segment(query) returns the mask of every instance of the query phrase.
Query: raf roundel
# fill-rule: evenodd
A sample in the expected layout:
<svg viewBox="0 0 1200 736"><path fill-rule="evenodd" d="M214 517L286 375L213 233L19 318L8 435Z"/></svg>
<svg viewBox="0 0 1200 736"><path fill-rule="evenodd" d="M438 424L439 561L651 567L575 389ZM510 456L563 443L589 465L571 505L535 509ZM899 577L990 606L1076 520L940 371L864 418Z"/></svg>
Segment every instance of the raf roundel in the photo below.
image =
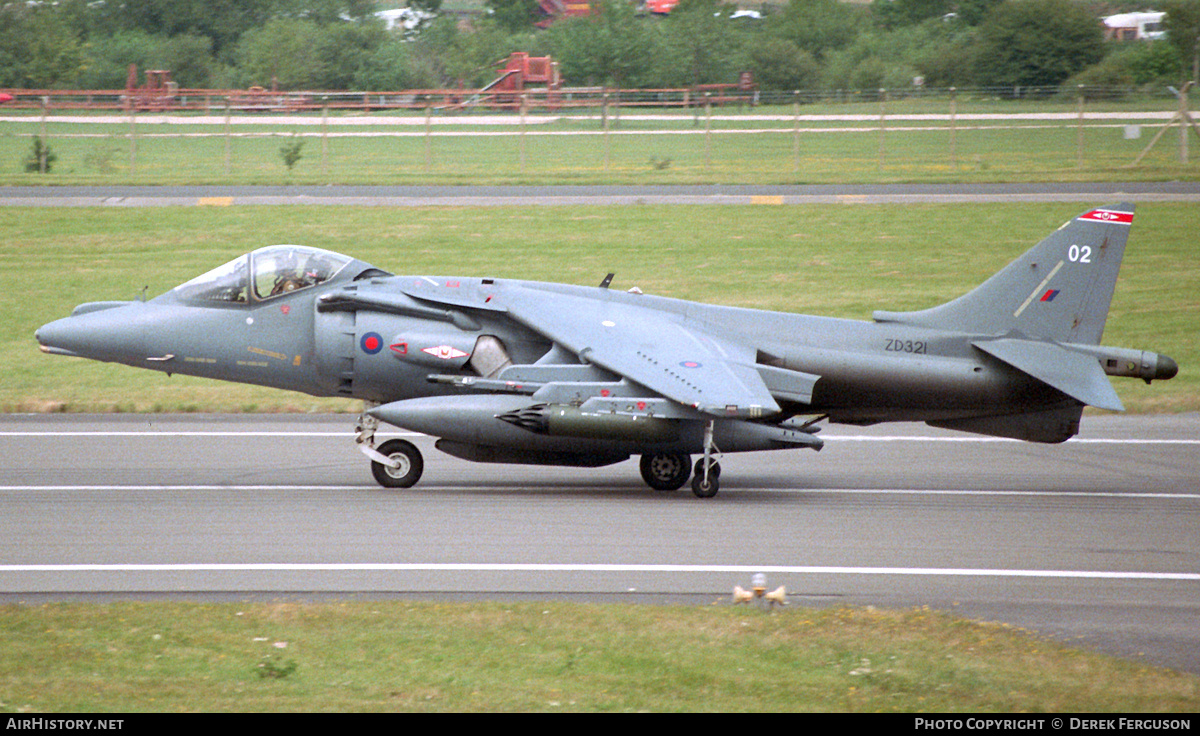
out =
<svg viewBox="0 0 1200 736"><path fill-rule="evenodd" d="M382 337L378 333L372 332L364 334L360 341L360 345L363 351L369 354L376 354L382 349L383 345Z"/></svg>

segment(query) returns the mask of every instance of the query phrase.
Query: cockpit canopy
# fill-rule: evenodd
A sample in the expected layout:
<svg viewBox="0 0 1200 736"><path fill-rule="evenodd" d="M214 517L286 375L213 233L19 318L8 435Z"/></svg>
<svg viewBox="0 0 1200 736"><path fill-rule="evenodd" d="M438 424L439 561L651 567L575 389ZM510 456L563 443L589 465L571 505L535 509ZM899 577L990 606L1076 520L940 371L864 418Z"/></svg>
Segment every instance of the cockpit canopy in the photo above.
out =
<svg viewBox="0 0 1200 736"><path fill-rule="evenodd" d="M261 248L227 263L179 286L173 292L181 300L237 304L259 302L318 285L331 279L353 260L347 256L316 248L296 245L276 245Z"/></svg>

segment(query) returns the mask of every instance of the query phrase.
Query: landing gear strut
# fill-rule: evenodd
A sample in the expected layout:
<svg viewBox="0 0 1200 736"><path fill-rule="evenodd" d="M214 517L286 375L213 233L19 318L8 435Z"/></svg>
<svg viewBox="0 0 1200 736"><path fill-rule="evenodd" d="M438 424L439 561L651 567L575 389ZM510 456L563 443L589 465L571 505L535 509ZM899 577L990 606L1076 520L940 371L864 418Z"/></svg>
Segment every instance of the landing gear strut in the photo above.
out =
<svg viewBox="0 0 1200 736"><path fill-rule="evenodd" d="M373 404L365 403L356 428L356 440L360 449L371 461L372 474L378 483L385 488L407 488L413 486L419 479L423 471L423 459L421 453L412 443L398 439L389 440L376 448L374 442L375 433L379 425L378 419L365 413Z"/></svg>
<svg viewBox="0 0 1200 736"><path fill-rule="evenodd" d="M713 440L713 420L709 420L705 427L704 434L704 456L697 461L692 482L693 494L700 498L710 498L718 494L719 486L720 465L712 455L720 453Z"/></svg>

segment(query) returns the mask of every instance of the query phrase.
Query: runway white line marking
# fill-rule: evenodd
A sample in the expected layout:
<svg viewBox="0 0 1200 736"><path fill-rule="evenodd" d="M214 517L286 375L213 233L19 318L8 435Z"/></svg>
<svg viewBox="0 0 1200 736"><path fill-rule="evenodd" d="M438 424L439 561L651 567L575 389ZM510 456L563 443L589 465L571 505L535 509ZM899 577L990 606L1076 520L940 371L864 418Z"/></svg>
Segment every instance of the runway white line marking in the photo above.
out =
<svg viewBox="0 0 1200 736"><path fill-rule="evenodd" d="M1106 498L1200 500L1200 492L1159 492L1063 491L1042 491L967 489L853 489L831 488L770 488L769 491L811 494L847 495L986 496L1055 498ZM0 493L42 491L98 491L113 492L136 491L173 492L188 491L223 491L246 492L269 491L380 491L375 485L135 485L47 484L43 485L0 485ZM459 487L423 485L422 492L436 492L440 490L454 490ZM763 490L749 487L745 490Z"/></svg>
<svg viewBox="0 0 1200 736"><path fill-rule="evenodd" d="M280 430L214 431L196 430L82 430L75 431L14 430L0 432L0 436L54 437L105 436L122 437L127 436L152 437L320 437L353 438L353 432L288 431ZM949 437L933 436L882 435L878 436L825 435L821 438L827 441L873 442L992 443L1029 444L1015 439L979 436ZM1167 445L1200 445L1200 439L1184 438L1139 439L1131 438L1076 438L1069 439L1066 444ZM422 437L423 433L409 432L379 432L376 436Z"/></svg>
<svg viewBox="0 0 1200 736"><path fill-rule="evenodd" d="M1200 573L1124 571L1051 570L829 566L633 564L516 563L183 563L179 564L66 564L0 565L0 573L31 572L250 572L258 571L277 572L358 572L371 571L394 572L571 572L594 573L750 573L825 575L869 575L1095 579L1122 580L1200 581Z"/></svg>
<svg viewBox="0 0 1200 736"><path fill-rule="evenodd" d="M1021 440L992 437L941 437L919 436L842 436L826 435L822 439L837 441L868 441L891 442L907 441L963 443L995 443L1030 444ZM1200 445L1200 439L1171 438L1153 439L1109 438L1076 438L1068 439L1065 444L1127 444L1131 445L1146 444L1167 444Z"/></svg>
<svg viewBox="0 0 1200 736"><path fill-rule="evenodd" d="M354 438L354 433L350 431L334 432L299 431L222 431L186 430L180 431L164 430L107 430L49 431L21 431L0 431L0 436L45 436L49 437L84 436L116 436L175 437L179 436L196 437L242 437L265 436L294 437L325 437ZM379 431L376 436L424 436L420 433L410 432L393 432Z"/></svg>

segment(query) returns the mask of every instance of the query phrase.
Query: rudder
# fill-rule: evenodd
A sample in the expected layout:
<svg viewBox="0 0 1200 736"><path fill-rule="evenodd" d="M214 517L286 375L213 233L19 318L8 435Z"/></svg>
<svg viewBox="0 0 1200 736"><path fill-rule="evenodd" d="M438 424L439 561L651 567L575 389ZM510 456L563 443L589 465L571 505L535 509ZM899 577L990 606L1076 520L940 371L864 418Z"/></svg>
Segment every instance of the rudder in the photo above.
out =
<svg viewBox="0 0 1200 736"><path fill-rule="evenodd" d="M1072 343L1099 344L1107 318L1134 213L1134 204L1121 204L1093 209L1075 217L971 292L942 305L921 311L899 313L879 311L874 316L878 322L894 322L981 335L997 336L1016 333L1026 337Z"/></svg>

